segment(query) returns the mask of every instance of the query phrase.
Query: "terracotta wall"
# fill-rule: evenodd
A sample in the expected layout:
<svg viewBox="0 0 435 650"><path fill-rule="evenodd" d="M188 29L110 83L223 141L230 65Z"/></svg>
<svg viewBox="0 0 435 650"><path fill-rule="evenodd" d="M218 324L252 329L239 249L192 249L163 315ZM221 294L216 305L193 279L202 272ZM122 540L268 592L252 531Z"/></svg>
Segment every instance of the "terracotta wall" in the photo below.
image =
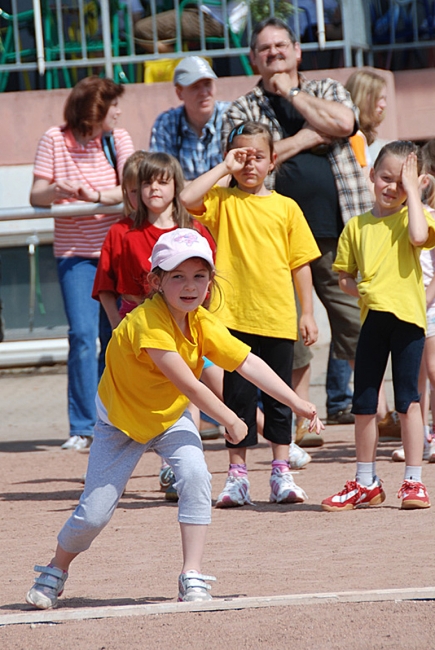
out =
<svg viewBox="0 0 435 650"><path fill-rule="evenodd" d="M69 90L25 91L0 94L0 103L1 127L0 132L0 166L32 164L39 137L51 126L62 123L63 106ZM171 83L159 84L134 84L126 86L125 93L121 101L123 112L120 125L129 131L137 148L147 148L151 126L159 113L179 103ZM380 137L386 139L394 139L399 136L406 137L400 129L410 129L412 124L421 131L432 126L426 107L430 104L429 95L435 102L435 95L431 87L419 75L419 83L413 86L419 97L413 97L412 105L417 105L422 109L418 113L409 107L405 126L402 119L398 120L398 115L403 116L402 107L397 111L393 73L386 71L378 71L386 77L388 92L388 115L379 132ZM250 90L258 78L254 77L225 77L217 80L218 98L231 101ZM348 68L331 70L311 71L306 73L307 78L319 78L330 76L344 83L353 70ZM401 102L408 104L406 96L406 80L401 78L400 88L405 88L404 93L400 95ZM424 115L426 124L422 120Z"/></svg>
<svg viewBox="0 0 435 650"><path fill-rule="evenodd" d="M397 113L397 127L401 139L420 140L435 138L435 69L425 69L395 72L395 78Z"/></svg>

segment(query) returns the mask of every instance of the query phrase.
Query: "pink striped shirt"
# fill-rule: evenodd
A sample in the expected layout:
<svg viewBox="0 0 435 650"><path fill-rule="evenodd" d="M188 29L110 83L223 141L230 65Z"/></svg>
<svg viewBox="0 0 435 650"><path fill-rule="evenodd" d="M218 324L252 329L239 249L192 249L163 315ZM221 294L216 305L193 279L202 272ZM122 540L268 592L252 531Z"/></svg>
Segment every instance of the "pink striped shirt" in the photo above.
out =
<svg viewBox="0 0 435 650"><path fill-rule="evenodd" d="M76 141L71 131L61 127L52 127L44 134L39 142L35 158L34 175L46 179L51 183L60 180L76 181L95 191L100 191L113 188L118 185L116 172L107 159L103 150L100 137L93 139L85 147ZM118 221L121 215L109 215L99 214L90 216L59 218L55 218L54 245L54 256L59 257L67 257L76 256L90 258L99 257L102 244L111 225ZM117 158L118 178L122 179L122 172L125 161L134 150L133 144L129 134L123 129L114 129L114 136ZM67 203L72 201L66 198L59 203Z"/></svg>

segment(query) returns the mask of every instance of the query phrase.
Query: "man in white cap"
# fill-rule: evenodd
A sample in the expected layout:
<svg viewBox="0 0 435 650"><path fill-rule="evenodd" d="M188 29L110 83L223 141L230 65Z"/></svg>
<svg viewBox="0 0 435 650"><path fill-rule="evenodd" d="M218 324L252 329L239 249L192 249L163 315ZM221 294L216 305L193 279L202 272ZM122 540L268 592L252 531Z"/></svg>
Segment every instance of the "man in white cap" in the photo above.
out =
<svg viewBox="0 0 435 650"><path fill-rule="evenodd" d="M216 101L216 75L206 60L197 56L183 58L175 69L173 79L177 96L184 104L168 110L158 116L152 128L149 151L167 152L177 158L181 164L185 177L189 181L208 171L222 161L221 142L221 131L223 115L229 106L229 102Z"/></svg>

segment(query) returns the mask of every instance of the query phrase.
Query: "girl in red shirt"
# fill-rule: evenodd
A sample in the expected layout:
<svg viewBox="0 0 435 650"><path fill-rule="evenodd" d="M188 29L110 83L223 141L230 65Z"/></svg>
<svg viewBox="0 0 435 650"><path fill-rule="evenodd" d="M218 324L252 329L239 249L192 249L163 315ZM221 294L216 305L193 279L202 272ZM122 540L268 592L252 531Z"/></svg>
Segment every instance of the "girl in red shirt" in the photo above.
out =
<svg viewBox="0 0 435 650"><path fill-rule="evenodd" d="M134 305L141 304L150 291L147 279L148 274L151 270L150 258L154 245L162 234L180 227L194 228L208 240L214 255L215 243L207 229L193 219L179 201L179 195L183 188L185 182L180 164L173 156L160 152L148 154L140 166L137 181L137 208L133 228L125 234L122 245L122 251L120 259L117 289L122 296L123 300Z"/></svg>
<svg viewBox="0 0 435 650"><path fill-rule="evenodd" d="M93 288L92 297L100 301L108 317L112 330L121 322L122 316L118 309L118 301L119 295L116 288L118 280L119 266L122 249L122 240L133 224L137 207L137 177L140 164L147 157L147 152L143 150L137 150L127 159L123 169L122 180L122 189L125 217L110 227L102 247Z"/></svg>

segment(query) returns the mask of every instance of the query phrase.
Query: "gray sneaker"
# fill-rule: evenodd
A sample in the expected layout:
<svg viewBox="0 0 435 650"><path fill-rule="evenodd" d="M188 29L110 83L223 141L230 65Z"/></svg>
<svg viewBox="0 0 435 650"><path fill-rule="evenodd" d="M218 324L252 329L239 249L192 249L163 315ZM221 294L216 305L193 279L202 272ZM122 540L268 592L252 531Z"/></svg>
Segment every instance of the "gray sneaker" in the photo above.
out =
<svg viewBox="0 0 435 650"><path fill-rule="evenodd" d="M42 573L36 578L35 583L26 595L26 599L27 603L41 609L47 609L56 607L58 601L58 597L63 593L65 583L68 577L68 573L60 569L50 565L46 566L35 565L34 570Z"/></svg>
<svg viewBox="0 0 435 650"><path fill-rule="evenodd" d="M206 581L216 581L216 578L212 576L203 575L193 570L180 574L178 581L179 592L178 595L178 602L208 601L212 600L212 596L207 592L212 588Z"/></svg>

